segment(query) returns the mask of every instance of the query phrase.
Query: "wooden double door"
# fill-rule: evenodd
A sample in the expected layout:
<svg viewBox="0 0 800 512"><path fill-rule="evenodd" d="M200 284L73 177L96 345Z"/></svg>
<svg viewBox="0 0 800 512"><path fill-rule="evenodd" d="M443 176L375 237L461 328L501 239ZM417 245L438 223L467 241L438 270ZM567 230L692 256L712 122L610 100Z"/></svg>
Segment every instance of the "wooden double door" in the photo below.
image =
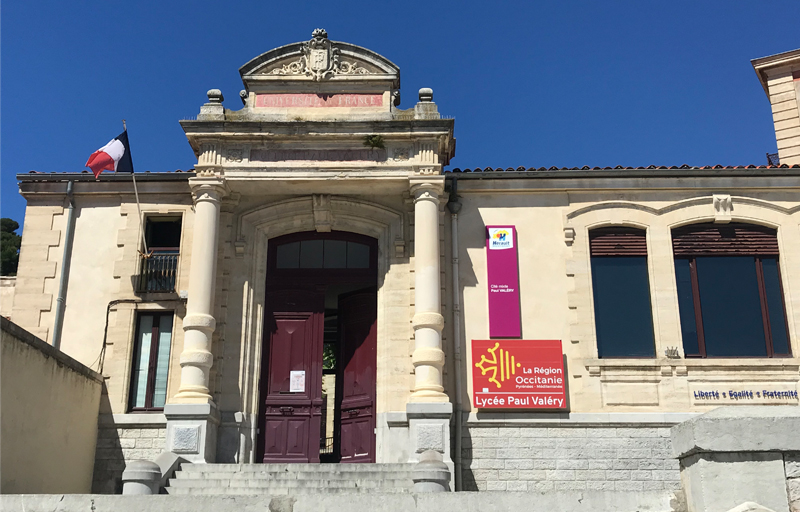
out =
<svg viewBox="0 0 800 512"><path fill-rule="evenodd" d="M319 462L321 452L326 462L375 462L375 403L377 339L376 326L377 312L376 273L361 261L359 269L283 267L276 264L267 283L268 288L261 384L261 405L258 449L262 462ZM277 239L276 247L299 240L318 240L319 234L303 234ZM323 396L323 374L335 376L335 389L327 389ZM338 234L338 238L351 239L354 235ZM332 437L327 434L333 419ZM373 244L366 238L371 253Z"/></svg>

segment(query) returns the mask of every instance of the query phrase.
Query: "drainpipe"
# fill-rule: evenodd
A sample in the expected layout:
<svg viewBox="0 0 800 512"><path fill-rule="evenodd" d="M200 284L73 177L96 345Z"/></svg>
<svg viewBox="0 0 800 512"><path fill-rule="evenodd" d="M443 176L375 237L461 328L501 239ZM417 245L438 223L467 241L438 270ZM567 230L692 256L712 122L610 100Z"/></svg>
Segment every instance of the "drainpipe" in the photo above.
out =
<svg viewBox="0 0 800 512"><path fill-rule="evenodd" d="M67 290L75 221L74 220L74 211L73 180L67 181L67 188L66 193L68 202L67 207L67 221L65 235L60 278L59 291L56 301L56 306L55 319L53 331L53 347L60 350L65 307L65 298Z"/></svg>
<svg viewBox="0 0 800 512"><path fill-rule="evenodd" d="M455 491L462 491L462 409L461 405L462 387L462 358L460 340L460 297L458 256L459 252L458 237L458 215L462 206L457 195L457 178L454 176L451 183L450 194L447 207L451 214L451 230L452 284L453 338L456 390L454 395L455 401L455 455L454 460L455 482Z"/></svg>

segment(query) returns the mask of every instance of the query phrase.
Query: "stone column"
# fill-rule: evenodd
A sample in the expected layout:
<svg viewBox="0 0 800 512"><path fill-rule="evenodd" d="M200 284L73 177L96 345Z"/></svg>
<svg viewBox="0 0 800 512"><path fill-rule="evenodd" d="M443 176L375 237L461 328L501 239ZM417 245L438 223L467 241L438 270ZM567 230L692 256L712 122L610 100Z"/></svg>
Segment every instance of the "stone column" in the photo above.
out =
<svg viewBox="0 0 800 512"><path fill-rule="evenodd" d="M187 312L183 320L184 346L180 358L181 371L179 391L165 407L167 422L166 449L183 457L191 462L214 462L216 448L216 433L219 417L209 389L209 372L213 362L211 350L212 338L216 322L213 315L219 223L221 199L229 192L223 178L216 177L200 177L189 180L195 200L195 212L191 263L189 277Z"/></svg>
<svg viewBox="0 0 800 512"><path fill-rule="evenodd" d="M223 180L216 178L202 178L190 181L195 199L195 215L193 233L192 256L189 277L187 312L183 320L184 338L184 347L180 357L181 377L179 390L172 401L176 403L214 403L209 391L209 373L213 360L211 351L212 335L215 328L215 320L213 316L214 296L216 284L216 269L218 236L221 200L226 191Z"/></svg>
<svg viewBox="0 0 800 512"><path fill-rule="evenodd" d="M453 408L448 396L444 393L443 374L445 356L442 346L442 332L444 324L441 308L439 217L439 199L444 187L444 177L440 175L418 175L409 179L415 205L414 258L415 280L415 312L412 322L415 338L415 346L412 357L415 373L415 385L406 408L409 427L410 453L409 462L419 462L421 453L431 450L441 453L444 461L453 475L453 464L450 454L450 420Z"/></svg>
<svg viewBox="0 0 800 512"><path fill-rule="evenodd" d="M416 177L411 179L411 191L414 196L415 213L414 217L415 227L414 263L415 277L415 314L412 320L415 337L415 347L412 358L415 369L415 385L410 402L449 402L449 398L444 392L442 374L445 356L442 347L441 334L445 322L441 313L440 257L439 248L439 195L443 192L444 176L439 176Z"/></svg>

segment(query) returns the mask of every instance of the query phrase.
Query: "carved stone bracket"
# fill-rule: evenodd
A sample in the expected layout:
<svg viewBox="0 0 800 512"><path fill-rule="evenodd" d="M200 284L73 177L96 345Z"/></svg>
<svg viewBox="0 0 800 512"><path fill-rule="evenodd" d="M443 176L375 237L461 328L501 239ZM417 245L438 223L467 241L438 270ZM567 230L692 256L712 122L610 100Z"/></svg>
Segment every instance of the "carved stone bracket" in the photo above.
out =
<svg viewBox="0 0 800 512"><path fill-rule="evenodd" d="M312 197L313 213L315 228L317 232L330 232L332 229L333 219L331 207L330 194L314 194Z"/></svg>
<svg viewBox="0 0 800 512"><path fill-rule="evenodd" d="M731 213L733 208L731 196L729 195L722 195L714 194L712 198L714 209L714 223L730 223L732 219Z"/></svg>
<svg viewBox="0 0 800 512"><path fill-rule="evenodd" d="M234 246L236 258L243 258L245 252L246 246L246 242L242 237L240 239L234 242Z"/></svg>
<svg viewBox="0 0 800 512"><path fill-rule="evenodd" d="M576 234L575 229L571 227L567 227L562 231L564 231L565 243L568 246L572 246L575 240Z"/></svg>

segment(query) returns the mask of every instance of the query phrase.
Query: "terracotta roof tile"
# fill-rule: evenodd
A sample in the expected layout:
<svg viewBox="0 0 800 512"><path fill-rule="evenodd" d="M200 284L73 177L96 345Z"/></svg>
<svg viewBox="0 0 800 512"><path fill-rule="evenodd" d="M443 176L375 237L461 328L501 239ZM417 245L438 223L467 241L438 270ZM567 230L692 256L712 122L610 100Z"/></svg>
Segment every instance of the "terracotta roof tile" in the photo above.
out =
<svg viewBox="0 0 800 512"><path fill-rule="evenodd" d="M591 167L587 166L579 167L562 167L552 166L548 168L542 167L525 167L521 166L516 168L509 167L505 169L488 167L482 169L478 167L473 169L467 168L464 169L456 168L444 171L448 173L472 173L525 172L529 173L547 171L574 171L581 170L586 171L593 170L597 171L606 170L697 170L718 169L722 170L745 169L800 169L800 164L791 165L762 165L724 166L719 164L708 166L691 166L687 164L683 164L679 166L660 166L652 165L644 167L629 167L618 165L614 167Z"/></svg>

